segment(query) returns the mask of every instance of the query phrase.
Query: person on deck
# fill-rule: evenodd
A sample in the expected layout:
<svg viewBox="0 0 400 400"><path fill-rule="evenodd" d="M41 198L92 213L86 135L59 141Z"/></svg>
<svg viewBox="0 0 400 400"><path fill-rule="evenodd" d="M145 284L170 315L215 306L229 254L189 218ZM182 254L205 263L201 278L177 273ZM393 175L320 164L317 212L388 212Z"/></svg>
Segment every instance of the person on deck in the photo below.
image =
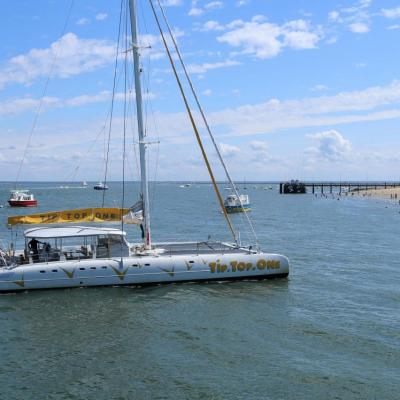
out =
<svg viewBox="0 0 400 400"><path fill-rule="evenodd" d="M34 238L33 238L29 241L28 246L29 248L32 253L32 258L33 262L37 262L39 261L39 257L38 244L42 244L44 243L37 240Z"/></svg>

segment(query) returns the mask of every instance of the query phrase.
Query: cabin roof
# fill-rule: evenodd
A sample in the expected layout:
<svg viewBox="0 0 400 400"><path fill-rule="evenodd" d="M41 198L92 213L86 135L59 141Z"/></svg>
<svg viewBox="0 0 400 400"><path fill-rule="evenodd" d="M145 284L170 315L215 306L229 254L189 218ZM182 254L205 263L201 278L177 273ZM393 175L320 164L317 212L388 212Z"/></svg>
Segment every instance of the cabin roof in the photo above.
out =
<svg viewBox="0 0 400 400"><path fill-rule="evenodd" d="M98 228L94 227L74 226L64 226L60 227L48 227L32 228L25 231L24 234L26 238L54 238L77 237L89 236L110 235L115 235L124 236L126 233L118 229L112 228Z"/></svg>

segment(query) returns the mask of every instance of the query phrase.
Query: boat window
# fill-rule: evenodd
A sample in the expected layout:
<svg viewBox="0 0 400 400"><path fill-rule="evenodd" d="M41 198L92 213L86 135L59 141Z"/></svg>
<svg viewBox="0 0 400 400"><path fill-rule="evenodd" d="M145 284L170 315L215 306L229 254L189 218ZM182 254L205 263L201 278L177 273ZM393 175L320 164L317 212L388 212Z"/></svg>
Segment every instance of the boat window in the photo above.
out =
<svg viewBox="0 0 400 400"><path fill-rule="evenodd" d="M189 263L194 263L194 261L189 261Z"/></svg>
<svg viewBox="0 0 400 400"><path fill-rule="evenodd" d="M137 267L139 265L137 264L132 264L132 267Z"/></svg>
<svg viewBox="0 0 400 400"><path fill-rule="evenodd" d="M53 272L58 272L58 270L56 269L54 270L51 271Z"/></svg>
<svg viewBox="0 0 400 400"><path fill-rule="evenodd" d="M43 270L38 271L41 273L45 273L47 271Z"/></svg>
<svg viewBox="0 0 400 400"><path fill-rule="evenodd" d="M146 263L145 266L150 266L150 264L148 263Z"/></svg>
<svg viewBox="0 0 400 400"><path fill-rule="evenodd" d="M107 269L107 266L102 266L102 269Z"/></svg>
<svg viewBox="0 0 400 400"><path fill-rule="evenodd" d="M95 270L97 268L95 267L90 267L90 269Z"/></svg>
<svg viewBox="0 0 400 400"><path fill-rule="evenodd" d="M78 268L81 270L85 270L85 268L83 267Z"/></svg>

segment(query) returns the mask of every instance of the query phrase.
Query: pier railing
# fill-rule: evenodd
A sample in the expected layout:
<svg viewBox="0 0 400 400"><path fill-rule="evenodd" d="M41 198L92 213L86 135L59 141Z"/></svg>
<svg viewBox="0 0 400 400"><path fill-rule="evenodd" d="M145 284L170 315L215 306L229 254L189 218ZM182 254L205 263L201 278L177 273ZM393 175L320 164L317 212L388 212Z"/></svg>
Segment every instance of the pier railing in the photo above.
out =
<svg viewBox="0 0 400 400"><path fill-rule="evenodd" d="M358 191L371 189L388 188L393 188L400 187L400 182L385 181L375 182L358 182L332 181L330 182L323 181L319 182L299 182L307 188L310 188L313 194L317 191L321 193L333 193L333 188L339 188L339 194L343 191ZM280 193L283 194L284 192L284 185L289 182L282 182L279 187L280 189Z"/></svg>

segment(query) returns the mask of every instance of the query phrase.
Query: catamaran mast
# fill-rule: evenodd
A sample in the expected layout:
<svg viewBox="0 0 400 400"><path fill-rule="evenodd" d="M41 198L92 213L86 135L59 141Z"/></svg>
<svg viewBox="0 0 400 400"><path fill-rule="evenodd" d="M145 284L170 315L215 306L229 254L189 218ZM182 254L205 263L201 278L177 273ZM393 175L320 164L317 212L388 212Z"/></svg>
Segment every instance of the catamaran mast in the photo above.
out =
<svg viewBox="0 0 400 400"><path fill-rule="evenodd" d="M132 42L135 83L135 88L137 112L137 117L139 140L140 166L141 170L141 189L143 205L144 232L145 234L144 240L146 249L150 249L151 247L150 219L149 206L149 196L147 176L146 157L146 152L145 133L143 125L142 96L140 74L140 58L138 42L137 38L138 36L136 12L136 0L129 0Z"/></svg>

